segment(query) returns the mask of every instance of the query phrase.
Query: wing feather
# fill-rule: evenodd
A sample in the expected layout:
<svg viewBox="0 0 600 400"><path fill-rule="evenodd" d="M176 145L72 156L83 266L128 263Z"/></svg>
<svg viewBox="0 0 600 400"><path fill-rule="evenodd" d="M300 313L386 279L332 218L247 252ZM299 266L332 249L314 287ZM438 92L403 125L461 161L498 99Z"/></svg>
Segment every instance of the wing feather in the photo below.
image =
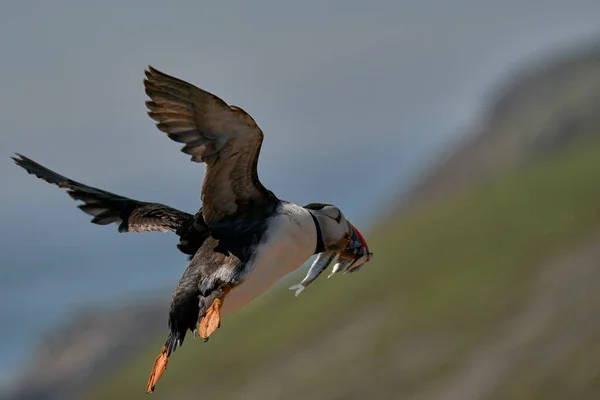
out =
<svg viewBox="0 0 600 400"><path fill-rule="evenodd" d="M25 169L28 173L33 174L39 178L65 189L72 199L84 202L77 207L84 212L94 217L90 222L100 225L107 225L113 223L119 223L119 232L141 232L156 231L165 232L170 231L177 232L180 228L192 224L194 220L194 215L157 203L150 203L135 200L83 184L65 177L24 156L18 154L13 159L15 163Z"/></svg>
<svg viewBox="0 0 600 400"><path fill-rule="evenodd" d="M201 194L203 215L208 226L212 228L222 227L227 222L249 213L255 216L260 210L267 212L277 203L278 199L260 183L257 172L258 159L263 139L263 133L251 116L237 106L230 106L220 98L187 82L161 72L149 66L144 83L146 92L151 100L146 102L149 116L157 122L158 129L167 134L169 138L185 145L180 149L184 153L190 155L192 161L206 164L207 168Z"/></svg>

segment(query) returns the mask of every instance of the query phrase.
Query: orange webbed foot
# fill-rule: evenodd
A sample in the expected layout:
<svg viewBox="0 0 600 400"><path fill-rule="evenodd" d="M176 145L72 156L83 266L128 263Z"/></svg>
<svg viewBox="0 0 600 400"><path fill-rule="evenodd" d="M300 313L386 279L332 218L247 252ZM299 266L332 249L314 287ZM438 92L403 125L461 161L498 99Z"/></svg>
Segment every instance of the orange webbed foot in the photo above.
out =
<svg viewBox="0 0 600 400"><path fill-rule="evenodd" d="M231 288L222 289L222 295L216 298L208 309L205 314L201 319L199 323L198 332L200 337L207 341L209 337L214 331L220 327L221 317L220 312L225 296L230 292Z"/></svg>
<svg viewBox="0 0 600 400"><path fill-rule="evenodd" d="M157 357L153 366L146 390L146 393L152 393L154 390L156 384L166 369L168 361L168 356L167 358L168 350L168 346L164 346L161 353Z"/></svg>

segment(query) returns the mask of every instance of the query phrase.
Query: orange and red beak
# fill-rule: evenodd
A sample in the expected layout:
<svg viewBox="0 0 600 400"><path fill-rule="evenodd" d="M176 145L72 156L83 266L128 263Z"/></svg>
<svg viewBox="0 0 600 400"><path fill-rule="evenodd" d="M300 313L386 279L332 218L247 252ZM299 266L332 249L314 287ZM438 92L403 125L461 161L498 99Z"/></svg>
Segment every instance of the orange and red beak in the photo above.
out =
<svg viewBox="0 0 600 400"><path fill-rule="evenodd" d="M367 243L360 231L351 223L349 221L348 223L350 226L359 242L362 244L365 249L368 254L369 252L369 251Z"/></svg>
<svg viewBox="0 0 600 400"><path fill-rule="evenodd" d="M349 246L353 249L354 255L354 259L351 264L346 267L346 272L357 272L361 267L372 259L373 255L369 250L367 243L364 237L358 229L352 224L349 221L348 223L351 229L350 239L351 239Z"/></svg>

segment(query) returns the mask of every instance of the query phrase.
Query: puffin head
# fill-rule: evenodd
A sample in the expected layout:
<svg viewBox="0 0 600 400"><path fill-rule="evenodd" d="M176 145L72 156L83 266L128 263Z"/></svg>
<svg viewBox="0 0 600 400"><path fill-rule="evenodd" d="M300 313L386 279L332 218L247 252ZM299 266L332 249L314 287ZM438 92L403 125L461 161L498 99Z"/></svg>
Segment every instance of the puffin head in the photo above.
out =
<svg viewBox="0 0 600 400"><path fill-rule="evenodd" d="M357 272L364 264L372 259L373 255L369 250L367 243L360 231L346 218L339 208L330 204L316 203L312 203L305 206L312 214L317 222L323 247L319 252L331 252L339 254L339 261L346 263L345 268L347 272Z"/></svg>

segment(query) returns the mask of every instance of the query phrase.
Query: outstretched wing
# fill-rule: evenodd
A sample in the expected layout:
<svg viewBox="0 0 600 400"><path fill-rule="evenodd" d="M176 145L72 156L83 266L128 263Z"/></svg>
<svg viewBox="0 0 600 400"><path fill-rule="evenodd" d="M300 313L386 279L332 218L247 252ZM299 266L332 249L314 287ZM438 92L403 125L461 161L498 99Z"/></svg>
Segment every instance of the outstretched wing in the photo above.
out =
<svg viewBox="0 0 600 400"><path fill-rule="evenodd" d="M118 232L139 232L158 231L162 232L171 231L176 232L181 228L193 224L195 216L161 204L138 201L85 185L67 178L47 168L24 156L18 154L13 159L17 165L21 166L29 173L59 187L67 189L67 193L75 200L80 200L84 203L78 206L81 210L94 217L91 222L100 225L106 225L112 223L119 223Z"/></svg>
<svg viewBox="0 0 600 400"><path fill-rule="evenodd" d="M157 128L166 133L172 140L186 144L181 148L182 152L191 155L191 161L205 163L207 167L201 195L203 217L210 228L218 228L228 221L237 220L241 215L262 216L258 213L267 212L277 203L277 198L261 184L257 172L258 159L263 139L263 133L251 116L238 107L229 105L216 96L181 80L165 74L149 66L144 83L146 92L151 100L146 102L150 117L157 121Z"/></svg>

